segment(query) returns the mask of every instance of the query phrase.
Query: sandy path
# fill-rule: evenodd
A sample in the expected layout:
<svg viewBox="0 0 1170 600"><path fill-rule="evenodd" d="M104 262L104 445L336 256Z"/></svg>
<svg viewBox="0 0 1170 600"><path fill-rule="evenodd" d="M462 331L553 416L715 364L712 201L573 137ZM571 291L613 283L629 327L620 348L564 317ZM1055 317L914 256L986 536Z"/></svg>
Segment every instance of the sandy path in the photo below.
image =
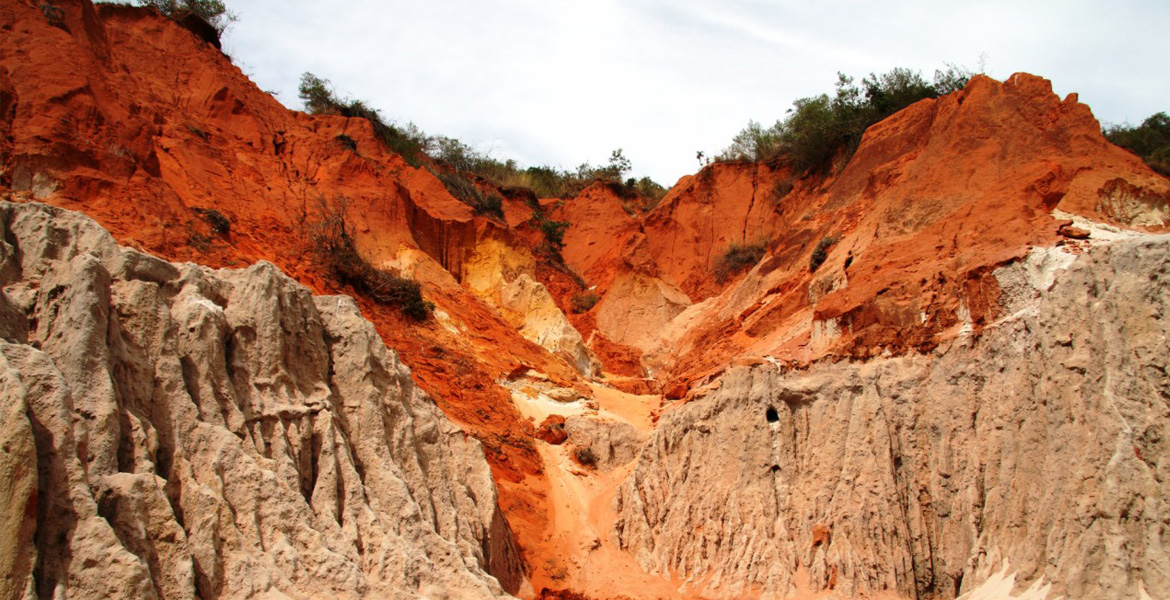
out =
<svg viewBox="0 0 1170 600"><path fill-rule="evenodd" d="M535 598L542 589L573 591L593 600L699 600L701 596L688 589L679 590L683 583L677 575L659 576L644 572L631 554L619 549L612 535L616 516L613 509L613 501L618 489L635 466L635 462L607 471L583 467L569 458L573 448L571 441L558 447L537 440L537 449L549 487L547 507L550 529L545 539L532 546L528 559L533 568L531 579L532 589L521 594L522 598ZM529 388L512 394L520 414L538 424L551 414L589 416L628 423L644 434L650 433L663 406L662 396L645 396L630 394L594 383L592 389L597 408L589 408L585 402L559 403ZM797 572L797 593L789 600L825 600L842 598L832 591L810 591L806 573ZM897 595L887 593L871 596L872 600L897 600ZM699 581L693 587L702 588L703 582Z"/></svg>
<svg viewBox="0 0 1170 600"><path fill-rule="evenodd" d="M550 530L545 539L532 546L529 559L533 567L531 597L545 588L556 590L571 590L599 600L613 598L657 598L673 600L688 600L691 596L678 593L677 583L643 572L631 555L618 549L611 538L615 517L612 507L617 488L633 468L633 463L607 472L581 466L569 457L574 446L568 444L556 446L537 440L537 448L549 486L548 504ZM661 397L629 394L600 384L592 384L592 391L597 408L591 408L584 402L558 402L541 393L537 386L513 388L512 398L520 414L538 425L550 415L574 416L578 415L628 423L644 434L654 427L654 412L662 405Z"/></svg>

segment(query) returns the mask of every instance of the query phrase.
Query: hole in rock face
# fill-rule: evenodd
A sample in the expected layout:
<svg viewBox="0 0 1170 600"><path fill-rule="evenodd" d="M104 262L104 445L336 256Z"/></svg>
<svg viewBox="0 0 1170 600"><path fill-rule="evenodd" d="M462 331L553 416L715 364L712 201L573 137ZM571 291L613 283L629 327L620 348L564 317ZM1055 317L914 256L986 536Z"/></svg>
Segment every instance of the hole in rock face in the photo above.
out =
<svg viewBox="0 0 1170 600"><path fill-rule="evenodd" d="M771 423L775 423L779 421L779 417L778 413L775 408L771 407L767 407L765 415L767 422Z"/></svg>

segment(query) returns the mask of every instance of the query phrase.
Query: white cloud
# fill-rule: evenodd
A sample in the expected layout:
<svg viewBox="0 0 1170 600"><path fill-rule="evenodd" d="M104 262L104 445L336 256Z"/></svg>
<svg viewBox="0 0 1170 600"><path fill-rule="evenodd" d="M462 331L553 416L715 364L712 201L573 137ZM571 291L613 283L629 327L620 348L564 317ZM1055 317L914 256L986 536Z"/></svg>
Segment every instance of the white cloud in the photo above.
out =
<svg viewBox="0 0 1170 600"><path fill-rule="evenodd" d="M1058 94L1076 91L1103 122L1137 121L1157 111L1169 110L1170 86L1170 6L1162 1L1103 3L1087 1L900 2L878 3L856 0L819 3L766 0L730 0L718 3L693 0L503 0L488 3L463 0L404 1L230 0L240 19L226 37L227 49L263 89L274 90L288 107L299 108L296 89L302 71L330 79L338 91L368 102L396 121L413 121L429 133L454 136L522 163L573 167L585 161L603 163L613 148L623 147L639 175L647 174L667 185L696 170L695 151L717 152L750 118L767 124L781 117L795 98L830 91L839 70L858 77L903 65L930 73L949 61L975 67L981 53L987 53L989 74L1000 79L1021 70L1051 78Z"/></svg>

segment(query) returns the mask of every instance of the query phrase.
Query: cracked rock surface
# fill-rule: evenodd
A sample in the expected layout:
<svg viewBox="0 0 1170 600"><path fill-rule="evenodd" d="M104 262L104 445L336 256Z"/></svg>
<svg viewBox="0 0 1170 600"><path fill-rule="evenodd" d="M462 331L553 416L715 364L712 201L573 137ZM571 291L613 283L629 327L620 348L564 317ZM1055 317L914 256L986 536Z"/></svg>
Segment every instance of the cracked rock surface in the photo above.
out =
<svg viewBox="0 0 1170 600"><path fill-rule="evenodd" d="M0 474L10 483L0 494L0 597L153 598L494 598L517 586L522 576L511 533L497 508L495 485L479 444L450 423L412 382L409 374L347 296L317 297L266 262L241 270L212 270L189 264L178 266L118 245L89 217L41 205L0 203Z"/></svg>
<svg viewBox="0 0 1170 600"><path fill-rule="evenodd" d="M1170 597L1170 380L1170 295L1170 236L1143 236L1093 248L1051 279L1030 287L1019 285L1003 301L1013 313L976 337L962 335L933 353L859 362L820 363L806 370L785 370L769 363L731 368L714 390L663 416L615 501L615 538L650 572L676 575L692 589L714 597L782 598L796 591L801 571L815 590L833 590L846 598L888 590L911 598L952 598L972 589L1008 563L1022 585L1042 579L1052 585L1053 597L1109 599ZM1025 267L1016 262L997 275L1004 281L1026 281Z"/></svg>

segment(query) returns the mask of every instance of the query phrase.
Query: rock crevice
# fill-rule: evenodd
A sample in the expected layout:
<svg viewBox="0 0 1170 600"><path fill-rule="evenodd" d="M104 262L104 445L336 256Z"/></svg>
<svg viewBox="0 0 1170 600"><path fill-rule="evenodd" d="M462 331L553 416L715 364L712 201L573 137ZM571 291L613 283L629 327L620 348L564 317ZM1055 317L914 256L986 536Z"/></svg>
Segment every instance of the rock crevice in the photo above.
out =
<svg viewBox="0 0 1170 600"><path fill-rule="evenodd" d="M15 482L0 507L7 538L36 551L22 557L0 547L0 557L13 573L3 581L7 598L24 590L36 595L120 598L369 597L498 597L518 588L523 576L511 534L497 507L495 487L480 444L452 425L413 383L410 375L347 296L316 297L266 262L241 270L216 271L192 265L174 265L118 245L87 217L45 206L0 204L2 296L0 363L8 453L0 463ZM14 460L36 468L16 469Z"/></svg>
<svg viewBox="0 0 1170 600"><path fill-rule="evenodd" d="M847 596L890 591L912 598L952 598L972 589L1009 564L1021 582L1045 581L1068 598L1167 597L1170 593L1170 485L1165 425L1170 414L1167 360L1170 355L1170 299L1164 293L1170 278L1170 236L1144 236L1091 249L1049 281L1002 299L1014 313L977 336L962 336L931 354L855 362L821 363L804 370L786 370L769 363L731 368L715 390L665 415L641 453L635 469L616 497L616 540L652 573L677 573L691 588L711 597L732 597L752 591L764 598L783 598L797 590L797 570L806 572L814 590L834 589ZM1013 263L996 274L1003 280L1026 281L1028 263Z"/></svg>

